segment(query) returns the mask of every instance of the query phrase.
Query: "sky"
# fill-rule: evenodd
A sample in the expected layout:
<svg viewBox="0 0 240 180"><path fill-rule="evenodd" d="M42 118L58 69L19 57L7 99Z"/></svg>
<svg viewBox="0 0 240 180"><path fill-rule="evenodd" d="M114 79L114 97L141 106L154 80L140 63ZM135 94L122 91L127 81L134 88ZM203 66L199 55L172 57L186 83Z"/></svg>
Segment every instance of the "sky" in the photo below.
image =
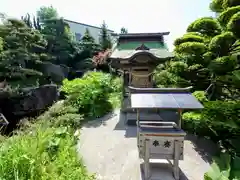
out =
<svg viewBox="0 0 240 180"><path fill-rule="evenodd" d="M152 32L163 32L168 31L171 33L165 39L170 49L174 48L172 44L175 39L182 36L185 32L188 25L198 18L205 16L211 16L215 15L209 10L209 4L211 0L140 0L123 0L119 1L113 0L20 0L22 1L14 0L0 0L0 11L12 17L17 17L19 18L27 13L31 14L35 14L39 7L44 6L49 6L51 5L56 8L60 16L70 20L88 24L96 26L100 26L104 19L109 29L113 30L119 34L121 27L127 28L129 33Z"/></svg>

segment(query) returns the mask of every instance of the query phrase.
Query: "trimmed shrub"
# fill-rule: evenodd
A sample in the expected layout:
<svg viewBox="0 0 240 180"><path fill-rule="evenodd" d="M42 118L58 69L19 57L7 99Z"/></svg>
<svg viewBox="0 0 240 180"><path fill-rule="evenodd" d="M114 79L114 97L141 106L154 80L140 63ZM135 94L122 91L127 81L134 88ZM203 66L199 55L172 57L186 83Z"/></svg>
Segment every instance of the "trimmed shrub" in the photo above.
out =
<svg viewBox="0 0 240 180"><path fill-rule="evenodd" d="M240 132L240 122L239 118L240 110L240 102L230 101L224 102L226 101L211 101L203 103L205 108L200 112L188 112L183 114L183 128L187 131L193 133L195 133L201 136L207 136L211 138L213 140L217 142L218 141L227 141L227 140L236 138L237 136Z"/></svg>
<svg viewBox="0 0 240 180"><path fill-rule="evenodd" d="M120 85L117 83L121 81L119 80L113 79L111 75L106 73L98 72L87 72L82 79L75 79L70 81L66 79L63 82L62 91L67 94L68 99L67 100L68 104L69 104L78 109L80 113L84 115L86 117L100 117L113 110L113 106L112 105L109 101L109 97L111 93L118 92L120 89Z"/></svg>

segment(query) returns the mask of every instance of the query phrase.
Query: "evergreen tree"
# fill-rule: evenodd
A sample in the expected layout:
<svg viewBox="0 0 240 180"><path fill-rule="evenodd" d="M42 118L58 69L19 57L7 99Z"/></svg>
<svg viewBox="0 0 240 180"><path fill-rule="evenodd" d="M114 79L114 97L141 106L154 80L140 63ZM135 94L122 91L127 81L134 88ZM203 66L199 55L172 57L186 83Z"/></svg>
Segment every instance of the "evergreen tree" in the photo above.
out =
<svg viewBox="0 0 240 180"><path fill-rule="evenodd" d="M165 67L159 66L155 77L159 84L159 86L164 86L168 85L175 86L181 86L192 85L197 90L207 90L210 99L214 100L217 99L228 98L235 99L240 97L240 93L239 91L240 87L239 80L236 79L236 73L240 68L240 57L239 59L240 51L240 5L239 0L213 0L209 7L215 12L220 13L217 18L209 17L203 17L196 20L189 25L187 29L187 33L175 40L174 44L175 46L174 52L176 57L171 61L165 64Z"/></svg>
<svg viewBox="0 0 240 180"><path fill-rule="evenodd" d="M86 28L86 30L83 37L82 36L81 42L84 42L95 43L95 41L93 37L91 36L88 28Z"/></svg>
<svg viewBox="0 0 240 180"><path fill-rule="evenodd" d="M1 39L0 46L0 75L1 79L6 79L10 81L15 80L21 80L24 82L30 78L36 79L43 75L38 69L39 64L46 60L47 55L45 54L45 50L46 42L38 31L31 28L26 25L23 21L14 19L8 19L4 24L0 26L0 35Z"/></svg>
<svg viewBox="0 0 240 180"><path fill-rule="evenodd" d="M76 57L75 63L74 67L75 67L78 69L89 69L93 68L93 66L92 57L98 53L100 50L101 52L101 46L95 42L94 38L91 35L88 28L86 30L84 34L84 35L79 43L81 51Z"/></svg>
<svg viewBox="0 0 240 180"><path fill-rule="evenodd" d="M106 21L104 21L101 27L100 39L99 40L101 46L103 50L106 50L111 48L112 46L111 39L108 33L107 26L105 22Z"/></svg>
<svg viewBox="0 0 240 180"><path fill-rule="evenodd" d="M48 7L46 6L42 6L37 12L37 17L38 17L40 22L43 23L47 20L55 19L59 18L59 16L57 11L54 7L53 9L53 6Z"/></svg>
<svg viewBox="0 0 240 180"><path fill-rule="evenodd" d="M128 32L128 30L126 28L122 27L120 31L121 34L127 34Z"/></svg>

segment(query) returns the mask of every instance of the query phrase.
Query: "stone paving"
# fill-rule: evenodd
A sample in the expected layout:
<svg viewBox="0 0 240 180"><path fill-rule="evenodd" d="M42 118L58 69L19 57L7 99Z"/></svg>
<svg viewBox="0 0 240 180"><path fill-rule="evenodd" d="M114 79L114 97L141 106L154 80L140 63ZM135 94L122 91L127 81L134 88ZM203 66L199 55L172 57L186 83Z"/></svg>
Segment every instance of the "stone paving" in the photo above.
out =
<svg viewBox="0 0 240 180"><path fill-rule="evenodd" d="M88 169L92 173L96 173L97 180L143 180L142 165L142 160L138 159L138 154L136 134L136 127L130 126L126 126L124 123L124 117L117 109L114 113L103 118L92 121L83 127L80 132L80 139L78 145L78 150L84 161ZM212 157L200 148L197 147L193 140L185 140L184 151L184 160L180 162L181 176L180 180L203 180L203 175L210 168L209 162ZM152 163L151 168L151 176L150 180L174 180L170 166L165 161L160 164ZM209 150L215 149L213 145L200 142L200 145L207 146Z"/></svg>

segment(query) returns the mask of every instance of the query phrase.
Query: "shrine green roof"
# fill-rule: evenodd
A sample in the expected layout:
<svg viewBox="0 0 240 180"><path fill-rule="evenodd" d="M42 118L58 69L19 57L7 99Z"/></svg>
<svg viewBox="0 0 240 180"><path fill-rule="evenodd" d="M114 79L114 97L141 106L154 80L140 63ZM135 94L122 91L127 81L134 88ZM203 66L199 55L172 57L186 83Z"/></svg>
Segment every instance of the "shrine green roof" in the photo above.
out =
<svg viewBox="0 0 240 180"><path fill-rule="evenodd" d="M159 42L155 41L149 42L130 41L132 42L124 43L119 43L117 47L119 51L120 50L135 50L135 49L143 44L149 48L150 49L168 49L166 44L164 43Z"/></svg>
<svg viewBox="0 0 240 180"><path fill-rule="evenodd" d="M174 56L173 53L169 52L167 49L161 48L163 49L158 49L142 50L127 50L115 49L112 53L110 57L110 59L130 59L134 56L138 55L139 54L146 54L151 55L155 58L160 59L170 58Z"/></svg>
<svg viewBox="0 0 240 180"><path fill-rule="evenodd" d="M114 46L112 50L112 53L110 57L112 60L116 59L120 60L121 59L130 59L135 57L138 55L150 55L153 59L157 60L158 59L166 59L170 58L174 56L173 53L169 52L166 43L164 42L163 35L168 35L169 33L170 32L166 32L164 33L141 33L121 34L119 36L117 42Z"/></svg>

